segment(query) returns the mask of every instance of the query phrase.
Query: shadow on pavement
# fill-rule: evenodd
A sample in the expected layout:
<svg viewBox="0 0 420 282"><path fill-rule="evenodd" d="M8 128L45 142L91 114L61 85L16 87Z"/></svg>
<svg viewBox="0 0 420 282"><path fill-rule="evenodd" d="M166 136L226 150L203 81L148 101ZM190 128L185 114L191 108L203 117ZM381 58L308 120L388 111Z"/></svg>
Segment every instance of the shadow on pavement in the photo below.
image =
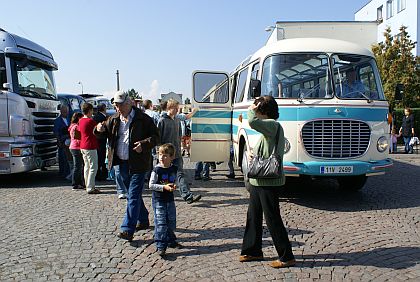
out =
<svg viewBox="0 0 420 282"><path fill-rule="evenodd" d="M203 229L198 230L194 229L176 228L177 233L182 233L195 234L189 237L182 237L178 238L183 247L182 251L180 252L168 254L171 258L182 256L195 256L199 255L219 253L236 249L240 251L242 243L226 243L218 244L213 241L218 240L223 240L238 239L242 240L245 227L224 227L226 228ZM263 248L267 246L272 246L272 241L268 230L264 225L263 234L263 239L266 239L270 238L269 240L263 240ZM311 231L296 229L291 229L287 228L289 235L300 235L313 233ZM206 242L207 240L210 244L204 244L191 246L188 242ZM303 243L292 241L292 245L296 247L304 245Z"/></svg>
<svg viewBox="0 0 420 282"><path fill-rule="evenodd" d="M225 239L242 239L246 227L221 227L223 228L203 229L193 229L177 228L175 232L182 233L195 234L194 236L188 237L181 237L182 241L199 241ZM290 236L294 236L313 233L312 231L297 229L290 228L286 228ZM270 237L269 231L265 225L263 228L263 238L267 238ZM245 224L245 218L244 221Z"/></svg>
<svg viewBox="0 0 420 282"><path fill-rule="evenodd" d="M67 186L71 187L71 181L66 180L58 174L58 168L52 167L54 168L50 168L46 171L35 170L35 171L21 173L8 175L0 175L0 189L5 187L10 188L57 188L61 186Z"/></svg>
<svg viewBox="0 0 420 282"><path fill-rule="evenodd" d="M306 267L311 268L315 267L348 266L360 265L363 266L371 266L381 268L400 269L404 269L412 267L416 265L420 262L420 247L391 247L389 248L380 248L367 251L344 253L322 254L297 256L298 263L296 267Z"/></svg>
<svg viewBox="0 0 420 282"><path fill-rule="evenodd" d="M298 179L287 179L287 183L283 189L281 195L281 201L286 201L294 203L298 205L314 208L322 210L348 212L372 210L397 209L403 208L420 207L420 199L417 187L420 182L419 166L414 165L397 161L394 161L394 166L386 175L369 177L365 187L356 192L347 192L340 189L337 182L333 179L320 179L302 182Z"/></svg>

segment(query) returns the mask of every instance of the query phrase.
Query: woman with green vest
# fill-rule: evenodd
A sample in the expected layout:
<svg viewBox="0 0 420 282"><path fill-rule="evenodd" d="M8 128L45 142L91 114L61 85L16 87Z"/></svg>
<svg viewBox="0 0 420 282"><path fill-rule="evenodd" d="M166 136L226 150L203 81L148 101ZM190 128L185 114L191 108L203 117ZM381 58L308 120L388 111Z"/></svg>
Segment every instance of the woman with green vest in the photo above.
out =
<svg viewBox="0 0 420 282"><path fill-rule="evenodd" d="M269 179L258 179L250 178L249 181L251 185L246 225L241 254L239 260L243 262L263 260L262 243L262 237L263 213L274 244L280 258L270 263L270 266L276 268L282 268L295 265L296 263L286 229L281 218L279 204L279 194L280 186L285 185L285 178L282 167L280 167L281 173L279 178ZM254 154L268 159L277 142L277 152L281 159L283 158L285 141L283 129L280 124L276 121L279 116L277 103L272 96L264 96L256 99L252 105L248 108L248 121L251 128L262 134L259 140L253 149ZM276 140L277 130L279 138Z"/></svg>

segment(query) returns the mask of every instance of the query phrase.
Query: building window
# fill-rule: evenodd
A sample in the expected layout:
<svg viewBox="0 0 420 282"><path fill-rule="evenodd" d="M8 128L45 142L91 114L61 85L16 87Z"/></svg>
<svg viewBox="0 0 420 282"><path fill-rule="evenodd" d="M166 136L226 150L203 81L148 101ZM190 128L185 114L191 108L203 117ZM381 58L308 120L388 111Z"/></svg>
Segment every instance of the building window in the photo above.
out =
<svg viewBox="0 0 420 282"><path fill-rule="evenodd" d="M397 0L397 11L398 13L406 8L406 0Z"/></svg>
<svg viewBox="0 0 420 282"><path fill-rule="evenodd" d="M378 8L377 9L377 21L381 21L383 20L382 11L383 7L382 5Z"/></svg>
<svg viewBox="0 0 420 282"><path fill-rule="evenodd" d="M394 14L393 9L393 0L388 0L386 4L387 8L387 12L386 10L387 15L387 19L391 18Z"/></svg>

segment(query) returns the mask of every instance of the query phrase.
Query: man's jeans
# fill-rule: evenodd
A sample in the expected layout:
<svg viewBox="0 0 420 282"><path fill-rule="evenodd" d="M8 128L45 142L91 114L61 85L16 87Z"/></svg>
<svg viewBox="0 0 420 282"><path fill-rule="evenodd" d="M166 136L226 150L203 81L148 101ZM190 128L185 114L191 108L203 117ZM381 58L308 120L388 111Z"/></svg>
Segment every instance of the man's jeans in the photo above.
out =
<svg viewBox="0 0 420 282"><path fill-rule="evenodd" d="M138 173L134 174L129 174L129 182L127 198L127 203L126 212L121 228L122 231L126 231L132 235L135 231L137 222L144 224L148 224L148 212L144 204L142 196L142 192L144 184L145 173Z"/></svg>
<svg viewBox="0 0 420 282"><path fill-rule="evenodd" d="M176 237L174 233L176 226L176 209L174 201L165 202L160 199L154 197L154 194L152 197L152 203L154 214L154 223L155 227L154 234L154 239L156 246L158 250L166 249L169 244L175 243Z"/></svg>
<svg viewBox="0 0 420 282"><path fill-rule="evenodd" d="M209 178L209 175L210 165L208 162L204 162L204 166L202 161L198 162L197 162L195 166L195 177L204 177Z"/></svg>
<svg viewBox="0 0 420 282"><path fill-rule="evenodd" d="M177 183L178 183L177 187L179 191L182 198L187 201L193 197L193 195L188 186L188 182L186 181L185 176L183 169L183 161L182 157L178 158L177 158L172 161L173 165L177 166L178 167L177 176Z"/></svg>
<svg viewBox="0 0 420 282"><path fill-rule="evenodd" d="M122 162L118 165L113 166L115 174L116 188L118 195L123 194L127 194L127 191L130 184L129 170L129 166L128 161L120 161Z"/></svg>
<svg viewBox="0 0 420 282"><path fill-rule="evenodd" d="M67 177L70 173L71 172L70 169L66 154L65 149L66 151L66 148L60 147L58 147L58 154L59 168L59 172L60 176Z"/></svg>

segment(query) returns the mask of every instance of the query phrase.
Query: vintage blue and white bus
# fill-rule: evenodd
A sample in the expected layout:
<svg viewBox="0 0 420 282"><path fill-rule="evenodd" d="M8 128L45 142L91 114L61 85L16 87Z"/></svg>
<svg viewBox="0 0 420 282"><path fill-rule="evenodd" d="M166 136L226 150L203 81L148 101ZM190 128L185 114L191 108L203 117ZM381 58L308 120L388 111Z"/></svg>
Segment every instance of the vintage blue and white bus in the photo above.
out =
<svg viewBox="0 0 420 282"><path fill-rule="evenodd" d="M349 190L357 190L363 187L368 176L384 174L393 163L388 154L389 128L387 121L388 103L385 98L379 74L374 57L371 51L357 44L347 41L324 38L293 38L279 40L266 45L245 60L231 73L207 71L194 71L193 76L193 106L199 109L192 119L192 141L191 148L193 161L225 161L229 159L230 146L233 146L235 163L242 169L246 188L249 184L245 175L248 169L248 154L259 138L259 133L250 128L247 119L247 109L257 96L272 95L277 101L280 116L278 121L284 129L286 141L283 165L286 176L301 176L307 178L328 177L337 179L341 188Z"/></svg>

